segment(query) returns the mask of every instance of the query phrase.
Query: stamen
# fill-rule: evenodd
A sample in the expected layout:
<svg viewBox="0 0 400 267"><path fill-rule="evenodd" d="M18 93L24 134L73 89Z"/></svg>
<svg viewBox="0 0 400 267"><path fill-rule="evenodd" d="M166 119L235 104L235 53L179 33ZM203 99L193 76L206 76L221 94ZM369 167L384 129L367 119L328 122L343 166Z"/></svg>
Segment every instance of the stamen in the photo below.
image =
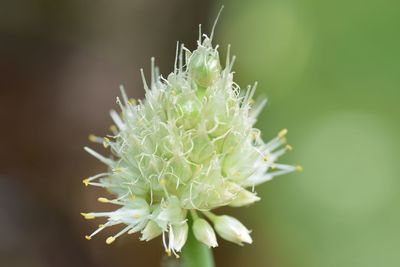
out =
<svg viewBox="0 0 400 267"><path fill-rule="evenodd" d="M199 24L199 31L198 40L197 44L200 45L201 43L201 35L202 37L201 28L201 24Z"/></svg>
<svg viewBox="0 0 400 267"><path fill-rule="evenodd" d="M108 148L109 144L110 144L110 140L106 137L104 137L103 140L103 144L104 148Z"/></svg>
<svg viewBox="0 0 400 267"><path fill-rule="evenodd" d="M114 162L112 160L101 155L99 153L88 147L84 147L85 150L94 157L98 159L100 161L109 166L112 166Z"/></svg>
<svg viewBox="0 0 400 267"><path fill-rule="evenodd" d="M117 127L114 125L110 125L109 129L115 136L118 132Z"/></svg>
<svg viewBox="0 0 400 267"><path fill-rule="evenodd" d="M149 90L149 88L146 81L144 73L143 68L140 69L143 85L146 92L146 94Z"/></svg>
<svg viewBox="0 0 400 267"><path fill-rule="evenodd" d="M155 70L155 58L153 57L151 57L151 89L153 89L155 85L156 81Z"/></svg>
<svg viewBox="0 0 400 267"><path fill-rule="evenodd" d="M116 236L111 236L106 239L106 242L108 245L114 242L116 239L117 238L125 233L130 229L133 227L130 225L129 225L126 227L115 235Z"/></svg>
<svg viewBox="0 0 400 267"><path fill-rule="evenodd" d="M96 229L93 233L88 236L86 236L84 237L88 240L91 240L91 238L101 231L110 226L112 226L118 224L117 222L112 222L110 221L104 224L100 224L98 228L99 229Z"/></svg>
<svg viewBox="0 0 400 267"><path fill-rule="evenodd" d="M296 165L295 168L296 171L301 172L303 171L303 167L300 165Z"/></svg>
<svg viewBox="0 0 400 267"><path fill-rule="evenodd" d="M134 98L130 98L129 100L129 104L133 106L137 105L137 100Z"/></svg>
<svg viewBox="0 0 400 267"><path fill-rule="evenodd" d="M80 213L84 218L88 220L93 219L96 217L91 213Z"/></svg>
<svg viewBox="0 0 400 267"><path fill-rule="evenodd" d="M102 173L95 175L85 179L82 181L85 186L88 186L92 180L93 180L103 177L108 176L111 174L109 173Z"/></svg>
<svg viewBox="0 0 400 267"><path fill-rule="evenodd" d="M110 245L112 243L115 241L115 237L111 236L106 239L106 244Z"/></svg>
<svg viewBox="0 0 400 267"><path fill-rule="evenodd" d="M124 101L125 106L127 106L129 103L128 96L127 98L126 92L123 85L120 85L120 89L122 97Z"/></svg>
<svg viewBox="0 0 400 267"><path fill-rule="evenodd" d="M118 114L115 110L111 110L110 113L110 115L112 119L117 126L120 130L125 130L126 128L125 124L123 122Z"/></svg>
<svg viewBox="0 0 400 267"><path fill-rule="evenodd" d="M110 202L107 198L101 197L100 196L97 200L102 203L109 203Z"/></svg>
<svg viewBox="0 0 400 267"><path fill-rule="evenodd" d="M282 130L278 133L278 138L282 139L284 136L285 138L285 136L288 132L288 131L286 128Z"/></svg>
<svg viewBox="0 0 400 267"><path fill-rule="evenodd" d="M102 138L101 138L95 135L91 134L88 136L89 141L95 143L102 143Z"/></svg>

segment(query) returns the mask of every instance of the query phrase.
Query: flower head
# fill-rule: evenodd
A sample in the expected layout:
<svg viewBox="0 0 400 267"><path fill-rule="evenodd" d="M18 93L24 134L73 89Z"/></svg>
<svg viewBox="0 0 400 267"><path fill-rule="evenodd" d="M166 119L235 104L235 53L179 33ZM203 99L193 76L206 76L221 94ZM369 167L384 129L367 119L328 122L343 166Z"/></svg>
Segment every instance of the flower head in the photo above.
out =
<svg viewBox="0 0 400 267"><path fill-rule="evenodd" d="M109 212L94 212L81 214L87 219L104 217L107 221L86 238L90 239L103 229L115 225L123 225L121 231L105 240L109 245L118 237L125 233L142 232L141 240L148 241L161 235L167 252L177 254L185 244L189 230L193 230L196 238L210 247L218 246L213 228L205 219L211 221L216 231L222 238L239 244L252 242L250 231L237 220L229 216L217 216L210 211L222 206L241 207L260 200L254 191L254 187L275 177L299 169L294 166L276 163L277 159L292 147L285 145L287 130L283 130L267 144L263 141L259 130L254 127L257 116L265 104L265 99L254 103L253 96L256 88L256 84L243 92L233 80L232 66L234 59L227 55L225 66L221 65L218 50L211 45L212 37L200 34L197 49L191 52L182 45L178 47L174 71L165 78L160 75L152 58L151 80L149 86L142 74L146 95L144 100L135 101L129 98L121 87L122 99L117 98L120 112L111 111L110 115L115 123L110 129L111 133L103 138L90 135L90 140L102 144L111 151L111 157L106 157L87 147L86 151L108 166L108 171L83 180L84 184L105 188L115 199L99 198L99 202L115 204L117 208ZM189 213L193 214L193 225L188 226L187 217Z"/></svg>

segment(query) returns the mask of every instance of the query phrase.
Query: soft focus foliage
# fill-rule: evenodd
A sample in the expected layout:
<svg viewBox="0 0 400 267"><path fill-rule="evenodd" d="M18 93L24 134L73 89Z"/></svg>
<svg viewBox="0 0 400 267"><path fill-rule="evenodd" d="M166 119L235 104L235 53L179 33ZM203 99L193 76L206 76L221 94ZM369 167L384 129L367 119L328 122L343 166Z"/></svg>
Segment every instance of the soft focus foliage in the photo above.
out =
<svg viewBox="0 0 400 267"><path fill-rule="evenodd" d="M236 251L239 255L232 261L235 266L248 265L248 252L256 258L250 266L309 267L332 266L356 267L375 266L399 266L400 258L397 251L400 246L400 214L398 206L400 202L399 158L400 144L398 136L400 107L398 103L400 96L399 84L400 38L398 34L400 23L398 15L399 3L395 1L318 1L308 0L298 1L284 0L254 1L229 1L231 6L226 11L219 37L232 43L234 53L238 55L236 69L239 84L256 78L259 82L258 93L266 93L270 101L266 111L262 113L258 125L267 136L282 127L282 121L291 131L291 141L297 153L287 155L292 162L301 162L304 167L304 173L273 181L273 186L262 187L263 201L246 214L250 219L255 213L259 224L252 229L258 233L263 228L264 236L255 236L253 245L258 251Z"/></svg>

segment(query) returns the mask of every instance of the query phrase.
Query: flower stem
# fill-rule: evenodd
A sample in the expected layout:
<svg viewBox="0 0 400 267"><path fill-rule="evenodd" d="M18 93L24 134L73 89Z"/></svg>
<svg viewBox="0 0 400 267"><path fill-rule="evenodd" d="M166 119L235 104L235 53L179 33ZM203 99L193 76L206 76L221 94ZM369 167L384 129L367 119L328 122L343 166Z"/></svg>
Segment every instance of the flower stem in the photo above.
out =
<svg viewBox="0 0 400 267"><path fill-rule="evenodd" d="M183 249L182 254L183 267L213 267L215 266L213 257L212 250L202 243L197 240L194 236L192 231L189 231L187 241ZM192 225L192 218L189 219L189 224Z"/></svg>

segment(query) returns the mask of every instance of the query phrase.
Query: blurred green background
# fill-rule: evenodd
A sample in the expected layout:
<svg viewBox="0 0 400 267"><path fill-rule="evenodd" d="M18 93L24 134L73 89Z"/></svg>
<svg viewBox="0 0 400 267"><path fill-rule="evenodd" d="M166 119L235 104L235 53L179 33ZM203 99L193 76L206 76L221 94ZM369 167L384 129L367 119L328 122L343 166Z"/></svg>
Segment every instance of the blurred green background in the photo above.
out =
<svg viewBox="0 0 400 267"><path fill-rule="evenodd" d="M254 245L241 247L222 241L215 251L217 266L319 267L326 266L357 267L380 266L391 267L400 266L400 163L400 138L400 48L400 2L392 0L374 1L370 0L326 1L297 0L165 1L29 1L1 1L0 11L0 203L0 266L28 266L159 266L162 251L161 240L144 243L134 238L122 238L113 246L104 245L106 234L88 243L83 237L97 224L92 225L78 217L81 210L104 208L94 201L101 191L82 187L81 178L100 171L104 167L82 152L89 133L104 134L111 121L106 113L114 107L119 84L124 83L132 97L141 98L143 93L138 69L142 67L148 70L150 57L155 56L164 76L172 70L176 40L183 41L190 49L194 48L199 23L209 30L221 4L226 5L216 30L216 43L221 44L221 56L225 55L227 45L231 43L233 54L237 55L235 70L237 83L243 87L255 81L259 82L258 95L268 96L268 104L258 122L265 140L271 139L281 128L289 128L289 142L295 149L283 158L283 162L303 165L305 171L278 178L257 188L262 201L248 208L225 210L241 219L253 231Z"/></svg>

